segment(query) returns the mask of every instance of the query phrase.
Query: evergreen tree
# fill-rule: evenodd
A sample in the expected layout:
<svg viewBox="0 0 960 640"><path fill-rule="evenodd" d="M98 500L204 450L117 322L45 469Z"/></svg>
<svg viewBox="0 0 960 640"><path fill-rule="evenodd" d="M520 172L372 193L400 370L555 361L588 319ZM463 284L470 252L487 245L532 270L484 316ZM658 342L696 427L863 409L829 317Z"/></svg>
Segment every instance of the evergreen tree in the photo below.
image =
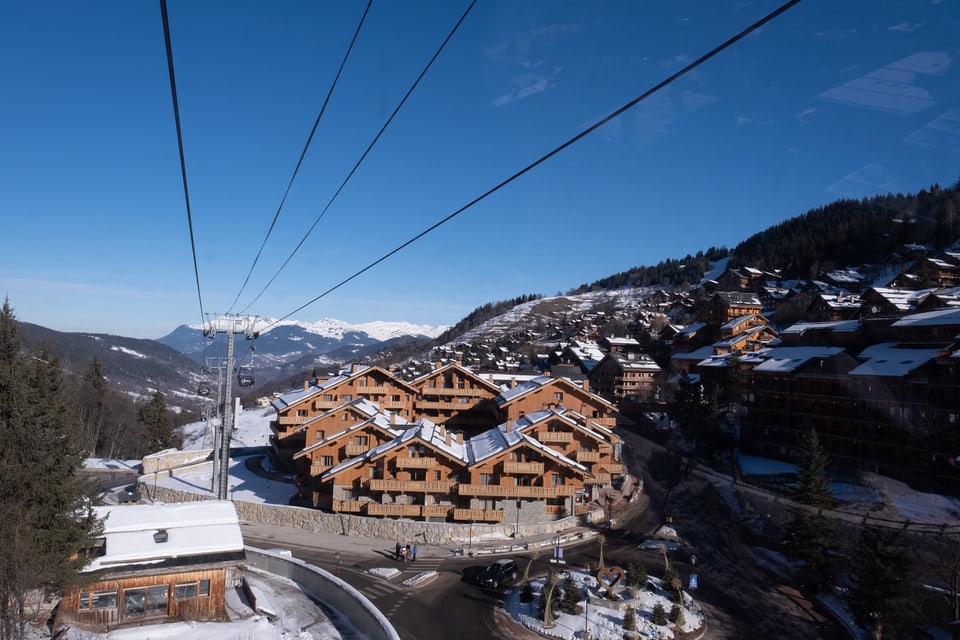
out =
<svg viewBox="0 0 960 640"><path fill-rule="evenodd" d="M833 521L819 513L811 513L804 509L794 509L790 520L785 526L785 536L783 542L783 551L789 559L802 562L803 566L799 571L800 581L809 586L819 588L830 581L835 572L829 554L836 540L836 531Z"/></svg>
<svg viewBox="0 0 960 640"><path fill-rule="evenodd" d="M146 449L143 453L153 453L167 448L178 447L183 443L174 430L174 421L167 408L164 395L156 390L151 400L140 409L138 416L138 421L144 429L145 435L144 442Z"/></svg>
<svg viewBox="0 0 960 640"><path fill-rule="evenodd" d="M626 609L623 621L623 629L628 632L635 632L637 629L637 619L635 609L631 606Z"/></svg>
<svg viewBox="0 0 960 640"><path fill-rule="evenodd" d="M668 623L667 615L664 607L661 602L658 602L653 606L651 619L654 625L663 626Z"/></svg>
<svg viewBox="0 0 960 640"><path fill-rule="evenodd" d="M582 612L582 608L579 603L583 596L582 592L572 577L569 576L564 579L563 585L563 592L562 601L560 607L563 612L572 615L577 615Z"/></svg>
<svg viewBox="0 0 960 640"><path fill-rule="evenodd" d="M863 529L857 543L853 560L854 588L850 590L849 604L859 624L868 628L873 628L876 636L886 638L911 638L915 636L914 627L919 615L917 595L918 587L910 571L912 561L901 532L890 530Z"/></svg>
<svg viewBox="0 0 960 640"><path fill-rule="evenodd" d="M626 585L632 589L640 589L646 584L649 576L646 567L640 560L632 559L627 566Z"/></svg>
<svg viewBox="0 0 960 640"><path fill-rule="evenodd" d="M59 361L51 357L47 345L34 353L22 353L18 325L7 299L0 313L0 484L0 511L5 515L0 521L0 640L18 640L23 638L27 621L37 612L30 610L31 595L43 590L62 591L77 582L79 570L84 562L79 551L92 546L92 537L98 533L99 525L91 509L90 491L79 480L76 472L82 464L83 451L68 416Z"/></svg>
<svg viewBox="0 0 960 640"><path fill-rule="evenodd" d="M811 428L806 437L800 455L800 462L796 485L793 489L793 498L799 502L821 509L831 508L833 502L833 498L826 472L828 461L827 455L820 444L817 432Z"/></svg>

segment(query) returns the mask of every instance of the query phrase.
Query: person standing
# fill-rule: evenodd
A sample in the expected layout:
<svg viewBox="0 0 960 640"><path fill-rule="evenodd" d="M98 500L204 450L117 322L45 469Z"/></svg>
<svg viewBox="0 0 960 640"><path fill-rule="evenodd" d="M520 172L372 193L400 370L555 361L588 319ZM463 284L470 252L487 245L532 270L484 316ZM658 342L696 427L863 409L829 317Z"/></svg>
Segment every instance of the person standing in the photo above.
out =
<svg viewBox="0 0 960 640"><path fill-rule="evenodd" d="M417 552L417 546L415 542L411 550L411 562L415 561L416 560Z"/></svg>
<svg viewBox="0 0 960 640"><path fill-rule="evenodd" d="M395 553L395 559L399 561L401 558L401 544L399 540L396 542Z"/></svg>

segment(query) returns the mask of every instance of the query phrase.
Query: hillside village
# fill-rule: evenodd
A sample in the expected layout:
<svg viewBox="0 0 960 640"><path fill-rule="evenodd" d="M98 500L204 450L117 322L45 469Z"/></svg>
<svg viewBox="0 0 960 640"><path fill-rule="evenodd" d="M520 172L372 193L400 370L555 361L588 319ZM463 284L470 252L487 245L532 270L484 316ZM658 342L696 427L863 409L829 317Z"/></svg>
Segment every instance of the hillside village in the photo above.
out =
<svg viewBox="0 0 960 640"><path fill-rule="evenodd" d="M659 417L691 394L702 404L714 403L728 416L729 437L743 452L796 462L806 433L814 427L831 459L833 473L853 477L864 471L885 474L929 491L960 495L960 476L956 468L960 447L955 431L960 407L957 400L957 337L960 332L960 249L937 251L922 245L907 245L895 263L830 271L810 280L784 280L778 273L751 268L730 268L722 261L694 288L672 291L660 288L634 288L528 301L457 340L432 349L431 360L412 360L388 368L399 385L409 384L408 393L417 394L418 380L447 365L465 368L478 387L495 379L506 384L545 375L569 380L617 407L617 415L650 430L663 422ZM456 398L458 408L476 410L480 395ZM682 443L693 451L706 444L687 432ZM412 409L410 417L444 421L448 418Z"/></svg>

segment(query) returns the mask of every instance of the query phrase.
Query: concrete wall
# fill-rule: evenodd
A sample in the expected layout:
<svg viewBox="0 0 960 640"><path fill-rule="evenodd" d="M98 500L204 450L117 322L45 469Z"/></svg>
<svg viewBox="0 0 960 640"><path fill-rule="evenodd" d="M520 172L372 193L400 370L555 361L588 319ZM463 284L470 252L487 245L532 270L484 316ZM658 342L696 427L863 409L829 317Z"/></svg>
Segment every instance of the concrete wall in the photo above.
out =
<svg viewBox="0 0 960 640"><path fill-rule="evenodd" d="M347 619L359 630L361 636L373 640L400 640L399 636L388 620L373 604L351 585L323 570L306 562L275 552L245 547L247 563L270 573L288 578L299 585L315 599L320 601L341 613Z"/></svg>

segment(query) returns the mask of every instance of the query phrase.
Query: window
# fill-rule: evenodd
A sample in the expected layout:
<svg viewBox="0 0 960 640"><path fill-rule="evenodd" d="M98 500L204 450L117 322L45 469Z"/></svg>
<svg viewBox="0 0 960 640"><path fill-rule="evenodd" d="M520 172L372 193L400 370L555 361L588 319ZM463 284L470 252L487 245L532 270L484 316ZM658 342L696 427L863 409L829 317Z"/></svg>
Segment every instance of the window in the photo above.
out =
<svg viewBox="0 0 960 640"><path fill-rule="evenodd" d="M125 589L123 593L123 618L129 618L167 615L168 585L157 585L144 588Z"/></svg>
<svg viewBox="0 0 960 640"><path fill-rule="evenodd" d="M551 486L559 486L563 485L563 480L560 474L554 472L551 476Z"/></svg>
<svg viewBox="0 0 960 640"><path fill-rule="evenodd" d="M315 440L319 441L324 439L325 432L322 430L318 430L316 431Z"/></svg>
<svg viewBox="0 0 960 640"><path fill-rule="evenodd" d="M304 409L298 409L296 412L297 417L305 417L309 415L309 414L308 410Z"/></svg>
<svg viewBox="0 0 960 640"><path fill-rule="evenodd" d="M341 397L341 401L345 403L347 402L351 402L353 400L352 395L353 394L343 394Z"/></svg>
<svg viewBox="0 0 960 640"><path fill-rule="evenodd" d="M179 599L201 597L208 597L210 593L210 580L201 580L192 582L180 582L175 584L174 589L174 598Z"/></svg>
<svg viewBox="0 0 960 640"><path fill-rule="evenodd" d="M349 415L345 412L341 414L341 421L345 421L349 420Z"/></svg>
<svg viewBox="0 0 960 640"><path fill-rule="evenodd" d="M393 394L395 395L390 395L390 402L399 403L400 401L400 395L398 394Z"/></svg>
<svg viewBox="0 0 960 640"><path fill-rule="evenodd" d="M480 473L480 484L486 486L493 485L494 478L493 474L485 473Z"/></svg>
<svg viewBox="0 0 960 640"><path fill-rule="evenodd" d="M332 402L333 400L333 395L331 394L323 394L323 401L326 402Z"/></svg>
<svg viewBox="0 0 960 640"><path fill-rule="evenodd" d="M436 481L440 481L441 479L441 471L439 470L435 470L434 473L434 478L432 478Z"/></svg>
<svg viewBox="0 0 960 640"><path fill-rule="evenodd" d="M321 456L321 465L330 467L334 465L334 460L333 456L327 455L323 455L325 456Z"/></svg>
<svg viewBox="0 0 960 640"><path fill-rule="evenodd" d="M360 436L355 436L354 443L358 445L368 446L368 436L364 435Z"/></svg>
<svg viewBox="0 0 960 640"><path fill-rule="evenodd" d="M104 591L82 592L80 596L79 610L91 610L116 608L118 603L118 597L116 589L111 591Z"/></svg>
<svg viewBox="0 0 960 640"><path fill-rule="evenodd" d="M558 391L559 392L554 392L553 395L554 400L558 402L562 402L563 398L563 393Z"/></svg>
<svg viewBox="0 0 960 640"><path fill-rule="evenodd" d="M357 380L357 386L360 387L364 387L368 386L368 383L366 378L361 378Z"/></svg>

